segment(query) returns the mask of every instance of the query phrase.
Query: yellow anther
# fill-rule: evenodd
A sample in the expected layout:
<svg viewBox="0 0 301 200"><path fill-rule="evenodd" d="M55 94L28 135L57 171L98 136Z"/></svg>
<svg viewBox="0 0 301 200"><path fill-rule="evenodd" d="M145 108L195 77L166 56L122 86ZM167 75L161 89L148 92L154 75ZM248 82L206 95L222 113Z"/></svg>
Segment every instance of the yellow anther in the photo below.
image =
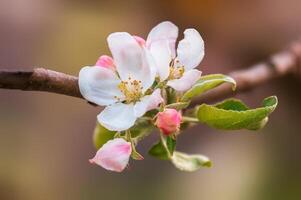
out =
<svg viewBox="0 0 301 200"><path fill-rule="evenodd" d="M171 66L170 67L170 71L169 78L170 80L177 79L181 78L183 75L185 71L184 66L177 67Z"/></svg>
<svg viewBox="0 0 301 200"><path fill-rule="evenodd" d="M143 87L141 85L141 81L133 80L129 77L129 81L121 81L121 82L118 86L119 90L124 94L125 98L125 100L127 103L136 102L143 96L142 91Z"/></svg>
<svg viewBox="0 0 301 200"><path fill-rule="evenodd" d="M172 59L169 66L170 71L168 79L170 80L177 79L181 78L183 75L185 71L184 66L179 66L179 62L180 63L178 59Z"/></svg>

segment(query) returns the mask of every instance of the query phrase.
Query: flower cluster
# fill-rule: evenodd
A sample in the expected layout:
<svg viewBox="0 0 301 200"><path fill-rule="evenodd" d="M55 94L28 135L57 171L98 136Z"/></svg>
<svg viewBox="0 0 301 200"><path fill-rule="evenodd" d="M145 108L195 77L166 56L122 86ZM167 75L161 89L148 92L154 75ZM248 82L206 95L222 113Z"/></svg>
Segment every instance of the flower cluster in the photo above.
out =
<svg viewBox="0 0 301 200"><path fill-rule="evenodd" d="M107 40L112 56L103 55L99 58L94 66L87 66L82 68L79 74L79 86L82 96L90 102L105 107L97 117L98 125L102 127L100 131L95 132L100 135L96 138L99 150L90 162L99 165L108 170L119 172L123 171L128 164L130 157L139 160L144 158L136 150L137 143L151 132L155 126L160 130L160 141L151 148L149 153L158 158L170 160L177 168L188 171L193 171L202 166L210 166L210 162L207 157L198 155L189 155L175 151L176 140L181 130L193 123L199 121L195 113L199 110L193 109L187 109L191 98L224 82L228 82L235 85L235 81L229 77L220 75L213 77L208 76L201 80L201 71L195 69L200 63L204 56L204 42L198 31L192 28L184 30L184 38L176 45L178 34L178 27L170 22L166 21L159 24L152 29L145 40L141 37L124 32L116 32L109 35Z"/></svg>
<svg viewBox="0 0 301 200"><path fill-rule="evenodd" d="M162 22L151 30L146 41L140 37L131 35L125 32L118 32L110 34L107 39L113 58L106 55L101 56L94 66L83 67L79 74L79 83L81 94L89 101L102 106L107 106L97 117L100 124L112 131L123 131L128 129L134 125L136 120L150 110L157 108L159 104L164 102L161 89L168 86L180 92L190 89L193 84L200 78L201 72L195 69L201 61L204 55L204 43L199 33L194 29L188 29L184 31L185 38L180 41L176 51L175 45L178 35L178 28L170 22Z"/></svg>

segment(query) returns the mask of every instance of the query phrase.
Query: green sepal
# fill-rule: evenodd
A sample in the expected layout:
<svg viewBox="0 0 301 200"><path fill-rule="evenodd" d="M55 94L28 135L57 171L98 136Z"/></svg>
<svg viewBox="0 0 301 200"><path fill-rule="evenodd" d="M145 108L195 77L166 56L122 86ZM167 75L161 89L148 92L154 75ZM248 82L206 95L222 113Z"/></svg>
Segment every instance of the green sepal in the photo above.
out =
<svg viewBox="0 0 301 200"><path fill-rule="evenodd" d="M173 154L172 158L171 160L175 167L183 171L193 172L201 168L202 167L211 167L212 165L211 161L205 156L201 155L193 154L191 155L176 151Z"/></svg>
<svg viewBox="0 0 301 200"><path fill-rule="evenodd" d="M182 102L190 101L193 97L198 96L206 92L207 91L212 89L224 83L228 83L232 84L232 88L234 91L236 87L236 83L234 79L226 75L220 74L212 74L210 75L202 76L194 85L192 88L185 92L181 99Z"/></svg>
<svg viewBox="0 0 301 200"><path fill-rule="evenodd" d="M229 99L215 105L202 104L202 105L198 107L197 113L197 117L199 121L204 123L211 127L219 129L228 130L235 130L244 129L253 130L257 130L264 127L268 120L268 116L274 111L277 105L278 101L276 96L272 96L263 100L262 107L254 109L251 109L239 100L235 99Z"/></svg>
<svg viewBox="0 0 301 200"><path fill-rule="evenodd" d="M136 151L132 151L131 156L132 159L137 160L143 160L144 158L141 154Z"/></svg>
<svg viewBox="0 0 301 200"><path fill-rule="evenodd" d="M98 149L102 147L106 142L114 138L114 135L117 133L113 131L111 131L107 129L97 122L96 126L94 130L93 138L93 142L96 149Z"/></svg>
<svg viewBox="0 0 301 200"><path fill-rule="evenodd" d="M135 144L131 143L132 147L132 149L131 158L135 160L143 160L144 158L136 149Z"/></svg>

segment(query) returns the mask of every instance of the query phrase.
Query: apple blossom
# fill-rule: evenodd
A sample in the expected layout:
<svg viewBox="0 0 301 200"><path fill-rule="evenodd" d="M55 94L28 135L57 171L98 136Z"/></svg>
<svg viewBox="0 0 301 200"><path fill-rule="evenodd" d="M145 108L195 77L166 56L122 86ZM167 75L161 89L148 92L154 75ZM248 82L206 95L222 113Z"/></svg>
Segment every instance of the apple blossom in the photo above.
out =
<svg viewBox="0 0 301 200"><path fill-rule="evenodd" d="M180 127L180 122L181 124L182 117L181 113L174 109L166 109L162 112L159 112L157 115L156 125L161 131L164 135L171 135L171 134L176 132L179 131Z"/></svg>
<svg viewBox="0 0 301 200"><path fill-rule="evenodd" d="M99 62L97 62L99 66L85 67L82 68L79 74L79 85L80 91L84 98L93 103L107 107L97 116L98 122L111 131L121 131L126 130L133 126L136 120L148 111L157 107L163 100L161 94L160 89L153 90L148 90L153 85L155 78L154 62L151 62L152 57L150 55L148 50L136 39L131 35L125 32L117 32L109 35L107 39L113 58L112 60L107 57L101 57ZM115 66L116 70L117 71L111 70L113 68L107 66Z"/></svg>
<svg viewBox="0 0 301 200"><path fill-rule="evenodd" d="M116 139L111 140L104 144L97 152L94 158L90 159L90 163L99 165L100 166L108 170L113 171L120 172L124 170L128 163L132 150L131 143L124 140L124 139L120 138L116 138Z"/></svg>
<svg viewBox="0 0 301 200"><path fill-rule="evenodd" d="M111 171L122 172L128 164L130 157L136 160L140 160L144 157L135 149L139 142L150 134L155 126L161 131L160 140L151 147L149 154L160 159L171 161L178 169L192 172L202 167L210 167L211 163L206 156L193 154L189 155L176 150L177 137L183 121L187 127L193 123L202 122L214 128L229 130L247 129L256 130L263 127L266 123L269 115L277 107L277 97L270 97L264 100L263 105L260 109L249 109L242 101L231 99L214 105L202 104L192 109L186 110L193 98L224 83L231 83L234 89L236 85L235 80L228 76L220 74L209 75L201 77L201 71L195 69L204 58L204 42L197 30L191 28L184 31L184 39L180 40L176 49L176 42L178 35L178 27L171 22L165 21L154 27L150 32L146 40L138 36L120 32L110 34L107 39L112 56L103 55L99 58L94 66L83 67L79 74L79 88L83 97L89 101L102 106L107 106L97 117L99 123L94 132L93 140L95 145L104 144L89 161ZM157 109L145 115L146 111ZM241 107L243 109L231 109Z"/></svg>
<svg viewBox="0 0 301 200"><path fill-rule="evenodd" d="M154 59L156 68L161 81L167 80L167 85L173 88L178 91L185 91L191 88L200 77L202 72L194 68L198 66L204 56L204 42L202 38L197 30L191 28L184 31L184 38L180 41L176 51L175 45L178 35L178 27L168 21L166 21L159 24L152 29L149 34L146 41L146 46L150 51Z"/></svg>

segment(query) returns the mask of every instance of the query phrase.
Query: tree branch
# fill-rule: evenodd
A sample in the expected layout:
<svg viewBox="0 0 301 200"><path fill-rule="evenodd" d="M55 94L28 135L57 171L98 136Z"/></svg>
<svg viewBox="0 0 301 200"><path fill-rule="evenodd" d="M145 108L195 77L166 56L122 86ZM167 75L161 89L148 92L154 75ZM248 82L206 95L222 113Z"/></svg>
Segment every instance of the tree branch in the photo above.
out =
<svg viewBox="0 0 301 200"><path fill-rule="evenodd" d="M273 55L267 61L257 64L246 69L232 72L229 75L235 79L237 83L237 89L234 94L243 91L254 88L268 82L273 79L291 74L301 76L301 41L296 41L290 45L287 49ZM14 89L28 91L41 91L62 94L79 98L83 98L79 91L78 78L74 76L68 75L63 73L41 68L37 68L31 71L9 70L0 70L0 88L5 89ZM233 93L230 86L225 84L208 92L200 98L196 98L192 103L192 105L198 104L202 102L210 101L225 97Z"/></svg>
<svg viewBox="0 0 301 200"><path fill-rule="evenodd" d="M233 93L232 89L232 85L226 84L222 85L214 89L209 91L204 95L198 98L194 99L190 105L191 107L202 102L208 102L217 100L221 98L224 98L232 94L233 95L248 90L253 89L270 81L277 78L283 77L287 75L293 75L297 76L301 79L301 40L300 40L293 43L286 49L273 55L267 60L263 62L254 65L246 69L235 71L228 74L235 80L237 84L237 88Z"/></svg>
<svg viewBox="0 0 301 200"><path fill-rule="evenodd" d="M15 89L27 91L41 91L62 94L75 97L83 98L80 93L78 83L78 78L74 76L68 75L63 73L41 68L37 68L31 71L11 70L0 70L0 88L7 89Z"/></svg>

